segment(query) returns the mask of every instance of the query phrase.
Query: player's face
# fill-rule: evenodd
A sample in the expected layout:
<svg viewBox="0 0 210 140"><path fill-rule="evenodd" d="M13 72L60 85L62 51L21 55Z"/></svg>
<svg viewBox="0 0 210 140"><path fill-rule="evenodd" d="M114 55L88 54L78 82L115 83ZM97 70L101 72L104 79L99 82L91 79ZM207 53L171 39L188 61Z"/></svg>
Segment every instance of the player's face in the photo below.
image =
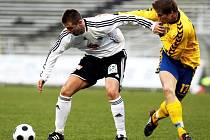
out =
<svg viewBox="0 0 210 140"><path fill-rule="evenodd" d="M77 24L73 24L70 22L69 22L65 24L64 25L70 33L71 33L76 36L83 34L85 31L85 27L81 19Z"/></svg>
<svg viewBox="0 0 210 140"><path fill-rule="evenodd" d="M166 14L158 13L158 17L160 22L165 23L172 23L176 21L177 19L177 14L176 13L172 13Z"/></svg>

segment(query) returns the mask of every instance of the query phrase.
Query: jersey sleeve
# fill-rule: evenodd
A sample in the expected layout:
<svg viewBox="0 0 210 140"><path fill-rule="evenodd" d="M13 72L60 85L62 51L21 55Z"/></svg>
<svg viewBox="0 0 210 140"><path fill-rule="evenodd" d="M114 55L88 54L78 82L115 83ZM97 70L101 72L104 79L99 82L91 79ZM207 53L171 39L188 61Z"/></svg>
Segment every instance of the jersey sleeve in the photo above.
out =
<svg viewBox="0 0 210 140"><path fill-rule="evenodd" d="M54 44L50 51L49 52L44 64L42 70L40 74L40 79L45 80L43 81L47 81L47 80L49 77L55 65L58 58L64 51L68 49L71 37L70 33L67 32L67 30L63 30L59 36L57 40Z"/></svg>
<svg viewBox="0 0 210 140"><path fill-rule="evenodd" d="M147 19L149 19L153 21L158 21L158 17L156 11L152 8L148 8L146 9L138 10L130 11L122 12L118 12L116 13L120 15L123 14L128 14L137 16L141 16Z"/></svg>
<svg viewBox="0 0 210 140"><path fill-rule="evenodd" d="M86 19L87 25L90 27L95 27L97 31L102 33L106 34L119 27L120 26L129 24L138 25L142 27L147 28L151 30L153 30L154 27L156 23L151 20L144 18L144 17L127 14L121 14L117 15L111 14L105 14L94 17L95 18Z"/></svg>

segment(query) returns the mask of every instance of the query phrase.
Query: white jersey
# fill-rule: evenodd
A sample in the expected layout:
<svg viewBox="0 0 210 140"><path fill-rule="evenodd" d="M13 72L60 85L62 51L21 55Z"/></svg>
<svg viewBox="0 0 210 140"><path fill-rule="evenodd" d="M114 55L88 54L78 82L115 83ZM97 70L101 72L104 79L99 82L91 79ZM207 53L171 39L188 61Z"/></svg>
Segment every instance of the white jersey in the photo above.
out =
<svg viewBox="0 0 210 140"><path fill-rule="evenodd" d="M123 35L119 28L118 27L122 25L130 24L139 25L145 28L147 28L153 30L154 26L155 26L155 22L149 20L142 17L130 15L126 14L127 15L117 15L107 14L103 14L94 17L84 18L85 23L86 27L86 31L82 34L77 36L72 35L74 34L69 33L67 29L65 29L61 32L59 37L50 51L43 67L43 69L40 75L41 79L45 81L46 81L50 74L55 64L57 59L62 53L68 49L73 47L85 52L87 55L91 55L99 58L108 57L113 55L124 49L125 44L125 40Z"/></svg>

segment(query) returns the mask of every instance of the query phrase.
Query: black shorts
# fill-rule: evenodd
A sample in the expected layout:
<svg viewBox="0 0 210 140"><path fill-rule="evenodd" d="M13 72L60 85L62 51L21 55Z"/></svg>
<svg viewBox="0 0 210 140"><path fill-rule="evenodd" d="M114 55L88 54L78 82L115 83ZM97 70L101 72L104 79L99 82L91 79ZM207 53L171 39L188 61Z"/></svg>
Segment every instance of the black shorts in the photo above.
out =
<svg viewBox="0 0 210 140"><path fill-rule="evenodd" d="M98 58L91 55L86 55L81 59L78 68L71 74L74 74L78 76L82 79L86 80L90 85L88 86L90 86L94 85L97 81L98 80L103 78L110 77L114 78L118 80L120 85L121 85L123 77L124 77L125 64L126 64L127 55L125 50L123 50L119 52L110 57Z"/></svg>

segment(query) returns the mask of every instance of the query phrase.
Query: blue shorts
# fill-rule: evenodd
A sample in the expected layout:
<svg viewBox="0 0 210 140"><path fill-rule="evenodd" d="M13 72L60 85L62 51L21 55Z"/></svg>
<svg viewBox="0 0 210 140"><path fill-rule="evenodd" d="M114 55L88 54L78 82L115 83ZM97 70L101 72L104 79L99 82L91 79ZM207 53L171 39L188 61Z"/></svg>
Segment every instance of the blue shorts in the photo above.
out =
<svg viewBox="0 0 210 140"><path fill-rule="evenodd" d="M176 90L175 91L177 98L181 101L185 96L188 92L190 88L191 82L195 72L195 69L192 68L181 63L181 61L177 60L175 60L171 58L163 51L162 52L162 56L159 68L159 71L167 71L173 75L177 80Z"/></svg>

